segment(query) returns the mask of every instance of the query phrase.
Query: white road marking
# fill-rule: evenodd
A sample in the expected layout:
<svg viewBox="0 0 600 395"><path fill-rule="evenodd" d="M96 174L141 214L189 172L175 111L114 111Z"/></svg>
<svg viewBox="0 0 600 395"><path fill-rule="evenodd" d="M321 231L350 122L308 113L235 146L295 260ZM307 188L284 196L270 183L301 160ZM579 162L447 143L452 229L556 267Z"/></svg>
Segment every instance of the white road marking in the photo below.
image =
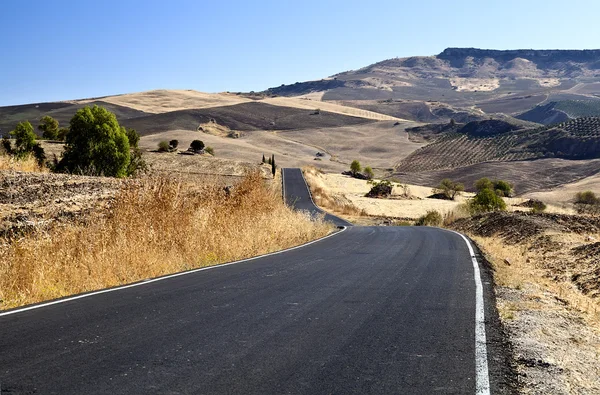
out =
<svg viewBox="0 0 600 395"><path fill-rule="evenodd" d="M485 323L485 315L483 293L483 289L478 261L477 260L472 246L468 238L458 232L450 231L461 236L467 245L472 260L476 290L475 333L475 345L476 393L478 395L490 395L489 371L488 367L487 350Z"/></svg>
<svg viewBox="0 0 600 395"><path fill-rule="evenodd" d="M232 262L205 267L177 273L156 278L144 280L131 284L92 292L74 296L39 304L17 309L4 312L0 312L0 317L5 316L58 304L106 293L113 292L144 285L177 277L191 274L202 271L216 269L227 266L251 261L262 258L280 254L305 247L345 232L348 227L344 227L339 231L316 240L298 246L275 252L254 257Z"/></svg>

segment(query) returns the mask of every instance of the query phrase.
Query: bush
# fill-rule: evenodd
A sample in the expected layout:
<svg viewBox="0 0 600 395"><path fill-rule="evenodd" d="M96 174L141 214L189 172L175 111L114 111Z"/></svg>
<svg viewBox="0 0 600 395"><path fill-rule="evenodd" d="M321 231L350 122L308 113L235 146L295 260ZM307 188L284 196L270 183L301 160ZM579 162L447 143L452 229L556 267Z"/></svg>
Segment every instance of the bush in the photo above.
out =
<svg viewBox="0 0 600 395"><path fill-rule="evenodd" d="M214 150L211 146L207 146L204 148L205 152L209 153L209 154L214 156L215 154Z"/></svg>
<svg viewBox="0 0 600 395"><path fill-rule="evenodd" d="M178 140L174 139L170 141L169 140L169 145L173 150L177 149L179 142Z"/></svg>
<svg viewBox="0 0 600 395"><path fill-rule="evenodd" d="M599 204L600 200L593 191L585 191L583 192L578 192L575 197L575 203L578 204L585 204L590 205Z"/></svg>
<svg viewBox="0 0 600 395"><path fill-rule="evenodd" d="M366 195L366 197L370 197L374 198L379 197L389 197L392 193L393 187L392 183L386 180L383 180L377 183L374 183L370 191ZM369 182L372 183L374 182Z"/></svg>
<svg viewBox="0 0 600 395"><path fill-rule="evenodd" d="M201 151L205 148L205 144L200 140L193 140L191 144L190 143L190 147L193 151L197 152Z"/></svg>
<svg viewBox="0 0 600 395"><path fill-rule="evenodd" d="M33 130L33 126L27 121L18 123L14 130L10 133L15 139L15 147L12 151L13 154L19 157L25 156L33 152L37 137Z"/></svg>
<svg viewBox="0 0 600 395"><path fill-rule="evenodd" d="M359 161L357 160L353 160L350 166L350 170L351 172L354 176L359 173L360 173L361 169L361 166Z"/></svg>
<svg viewBox="0 0 600 395"><path fill-rule="evenodd" d="M498 196L504 197L508 197L512 196L513 188L512 184L506 181L502 180L496 180L492 181L487 178L482 178L475 182L475 189L479 192L485 189L489 189L494 191Z"/></svg>
<svg viewBox="0 0 600 395"><path fill-rule="evenodd" d="M435 192L442 195L447 199L454 200L456 196L460 195L465 189L463 183L455 182L449 179L443 179Z"/></svg>
<svg viewBox="0 0 600 395"><path fill-rule="evenodd" d="M64 141L66 138L67 133L68 135L69 129L67 128L60 128L57 135L57 139L60 141Z"/></svg>
<svg viewBox="0 0 600 395"><path fill-rule="evenodd" d="M130 146L126 130L119 125L115 115L104 108L98 106L81 108L71 120L69 131L66 136L66 142L63 157L57 166L57 171L64 171L81 174L100 175L112 177L126 177L130 161Z"/></svg>
<svg viewBox="0 0 600 395"><path fill-rule="evenodd" d="M158 152L170 152L170 147L169 142L168 142L165 140L158 142Z"/></svg>
<svg viewBox="0 0 600 395"><path fill-rule="evenodd" d="M137 148L140 138L140 136L135 129L129 128L127 128L126 131L130 147L131 148Z"/></svg>
<svg viewBox="0 0 600 395"><path fill-rule="evenodd" d="M476 196L469 202L469 209L473 214L486 212L497 211L502 211L506 210L506 204L503 199L490 189L486 188L478 192Z"/></svg>
<svg viewBox="0 0 600 395"><path fill-rule="evenodd" d="M441 214L438 211L434 210L430 210L424 215L418 218L415 223L416 226L439 226L442 224L443 218Z"/></svg>
<svg viewBox="0 0 600 395"><path fill-rule="evenodd" d="M531 205L531 212L536 213L540 213L544 212L547 208L547 206L544 202L537 200L532 200Z"/></svg>
<svg viewBox="0 0 600 395"><path fill-rule="evenodd" d="M370 180L373 179L374 175L372 168L369 166L368 166L364 168L364 173L366 177Z"/></svg>

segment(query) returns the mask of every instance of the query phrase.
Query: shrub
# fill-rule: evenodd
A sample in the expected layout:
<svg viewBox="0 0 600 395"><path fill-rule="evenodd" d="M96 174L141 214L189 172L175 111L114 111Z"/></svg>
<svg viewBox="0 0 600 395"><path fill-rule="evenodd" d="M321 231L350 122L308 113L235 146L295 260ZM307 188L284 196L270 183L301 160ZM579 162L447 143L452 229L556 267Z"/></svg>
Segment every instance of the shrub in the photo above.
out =
<svg viewBox="0 0 600 395"><path fill-rule="evenodd" d="M66 139L66 135L68 134L69 130L68 128L60 128L58 132L57 137L58 140L63 141Z"/></svg>
<svg viewBox="0 0 600 395"><path fill-rule="evenodd" d="M36 136L33 130L33 126L27 121L18 123L14 130L10 133L15 139L15 147L13 153L17 156L23 156L33 152L34 147L36 144Z"/></svg>
<svg viewBox="0 0 600 395"><path fill-rule="evenodd" d="M179 142L178 140L174 139L170 141L169 140L169 145L173 150L177 149Z"/></svg>
<svg viewBox="0 0 600 395"><path fill-rule="evenodd" d="M59 122L50 116L42 117L38 126L38 129L43 132L42 137L49 140L56 140L58 136L59 126Z"/></svg>
<svg viewBox="0 0 600 395"><path fill-rule="evenodd" d="M473 214L478 213L488 212L495 211L501 211L506 210L506 204L503 199L490 189L486 188L478 192L476 196L469 202L469 209Z"/></svg>
<svg viewBox="0 0 600 395"><path fill-rule="evenodd" d="M358 174L361 170L361 166L359 161L357 160L353 160L350 166L350 170L353 175L354 175Z"/></svg>
<svg viewBox="0 0 600 395"><path fill-rule="evenodd" d="M131 148L137 148L140 138L140 136L135 129L129 128L126 129L126 134Z"/></svg>
<svg viewBox="0 0 600 395"><path fill-rule="evenodd" d="M374 175L372 168L369 166L368 166L364 168L364 173L366 177L370 180L373 179Z"/></svg>
<svg viewBox="0 0 600 395"><path fill-rule="evenodd" d="M392 183L386 180L383 180L377 183L370 182L374 184L373 185L370 191L366 195L366 197L370 197L374 198L379 197L387 197L391 195L393 190L393 186Z"/></svg>
<svg viewBox="0 0 600 395"><path fill-rule="evenodd" d="M103 175L111 177L126 177L130 159L130 145L125 128L120 126L114 114L102 107L95 106L81 108L71 120L69 131L66 136L65 150L62 158L57 167L56 171L67 171L73 173L97 175Z"/></svg>
<svg viewBox="0 0 600 395"><path fill-rule="evenodd" d="M531 205L531 212L535 213L539 213L543 212L547 209L547 205L543 202L538 200L532 200Z"/></svg>
<svg viewBox="0 0 600 395"><path fill-rule="evenodd" d="M201 151L205 148L205 144L200 140L193 140L191 144L190 143L190 147L193 151L197 152Z"/></svg>
<svg viewBox="0 0 600 395"><path fill-rule="evenodd" d="M214 156L215 154L215 153L214 149L210 146L207 146L204 148L205 152L209 153L209 154Z"/></svg>
<svg viewBox="0 0 600 395"><path fill-rule="evenodd" d="M578 192L575 197L575 203L578 204L585 204L590 205L599 204L600 200L593 191L585 191L583 192Z"/></svg>
<svg viewBox="0 0 600 395"><path fill-rule="evenodd" d="M158 142L158 152L170 152L170 147L169 142L168 142L165 140Z"/></svg>
<svg viewBox="0 0 600 395"><path fill-rule="evenodd" d="M481 191L485 189L493 189L493 185L492 181L487 178L480 178L482 179L477 180L474 185L476 190L479 191Z"/></svg>
<svg viewBox="0 0 600 395"><path fill-rule="evenodd" d="M453 181L449 179L445 179L441 181L441 182L436 191L438 193L443 195L446 199L454 200L456 196L460 195L465 189L463 184L458 182Z"/></svg>
<svg viewBox="0 0 600 395"><path fill-rule="evenodd" d="M512 195L513 187L509 182L502 180L495 180L494 183L494 189L496 193L499 196L505 197L509 197Z"/></svg>
<svg viewBox="0 0 600 395"><path fill-rule="evenodd" d="M430 210L424 215L418 218L415 223L416 226L439 226L442 224L443 218L441 214L438 211L434 210Z"/></svg>

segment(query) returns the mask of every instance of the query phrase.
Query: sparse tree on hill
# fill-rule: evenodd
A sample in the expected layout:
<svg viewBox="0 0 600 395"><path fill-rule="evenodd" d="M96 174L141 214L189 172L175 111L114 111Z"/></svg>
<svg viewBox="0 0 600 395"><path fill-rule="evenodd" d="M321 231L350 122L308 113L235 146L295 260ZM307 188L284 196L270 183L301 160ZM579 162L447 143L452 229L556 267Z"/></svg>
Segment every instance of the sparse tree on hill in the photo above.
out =
<svg viewBox="0 0 600 395"><path fill-rule="evenodd" d="M271 161L271 169L273 177L275 177L276 171L275 157L273 153Z"/></svg>
<svg viewBox="0 0 600 395"><path fill-rule="evenodd" d="M38 129L43 132L42 135L43 138L49 140L56 140L58 136L59 126L59 122L50 116L42 117L38 126Z"/></svg>
<svg viewBox="0 0 600 395"><path fill-rule="evenodd" d="M506 210L506 204L502 198L496 194L493 190L489 188L485 188L478 192L476 196L469 202L469 206L470 210L474 213L488 212L495 211L502 211Z"/></svg>
<svg viewBox="0 0 600 395"><path fill-rule="evenodd" d="M170 149L171 148L173 150L177 149L179 142L178 140L174 139L169 142Z"/></svg>
<svg viewBox="0 0 600 395"><path fill-rule="evenodd" d="M66 136L65 150L62 159L58 164L56 170L82 174L102 175L112 177L126 177L130 160L130 146L126 129L120 126L114 114L102 107L95 106L81 108L71 120L69 131Z"/></svg>
<svg viewBox="0 0 600 395"><path fill-rule="evenodd" d="M493 189L493 183L487 178L481 178L475 182L475 189L478 191L480 191L484 189Z"/></svg>
<svg viewBox="0 0 600 395"><path fill-rule="evenodd" d="M371 167L370 166L366 166L363 171L366 177L370 180L374 178L374 173Z"/></svg>
<svg viewBox="0 0 600 395"><path fill-rule="evenodd" d="M356 176L361 170L361 166L359 161L357 160L355 160L351 163L350 168L351 172L353 176Z"/></svg>
<svg viewBox="0 0 600 395"><path fill-rule="evenodd" d="M203 150L205 148L205 144L200 140L193 140L191 144L190 143L190 148L195 152L199 152Z"/></svg>
<svg viewBox="0 0 600 395"><path fill-rule="evenodd" d="M454 200L456 196L460 195L465 189L463 184L458 182L453 181L449 179L443 179L437 189L437 192L443 194L447 199Z"/></svg>

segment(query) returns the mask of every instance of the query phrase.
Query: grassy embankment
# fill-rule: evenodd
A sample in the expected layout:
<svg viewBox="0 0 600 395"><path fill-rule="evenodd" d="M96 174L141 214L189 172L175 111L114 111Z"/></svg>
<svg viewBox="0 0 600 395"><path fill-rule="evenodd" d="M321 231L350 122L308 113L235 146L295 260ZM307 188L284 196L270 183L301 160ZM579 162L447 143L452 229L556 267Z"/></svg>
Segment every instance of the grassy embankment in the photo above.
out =
<svg viewBox="0 0 600 395"><path fill-rule="evenodd" d="M59 225L49 231L33 233L21 238L7 241L0 248L0 308L5 309L73 294L129 283L147 278L264 254L301 244L326 235L332 231L331 226L319 220L312 220L305 214L292 211L281 202L280 192L266 185L258 173L250 173L237 185L229 196L215 184L206 184L199 188L171 178L144 178L126 182L115 198L108 213L99 214L82 224L74 223Z"/></svg>

